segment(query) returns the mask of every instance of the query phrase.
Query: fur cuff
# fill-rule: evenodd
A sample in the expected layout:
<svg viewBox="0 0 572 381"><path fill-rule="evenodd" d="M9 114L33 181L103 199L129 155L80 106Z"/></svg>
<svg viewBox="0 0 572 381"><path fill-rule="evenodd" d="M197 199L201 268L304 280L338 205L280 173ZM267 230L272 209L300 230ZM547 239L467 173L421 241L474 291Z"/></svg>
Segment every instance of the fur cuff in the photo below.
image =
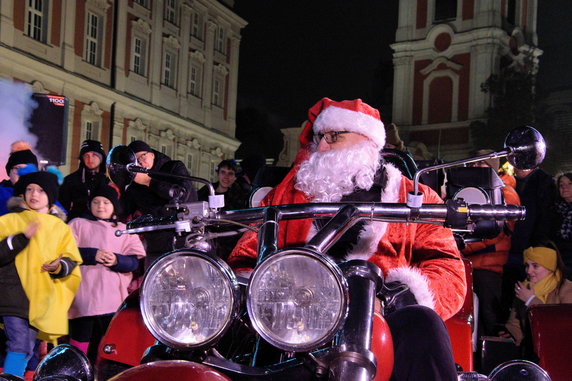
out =
<svg viewBox="0 0 572 381"><path fill-rule="evenodd" d="M430 289L428 279L417 268L409 267L398 267L390 270L387 275L385 281L388 282L398 281L408 286L415 297L418 304L428 307L434 310L435 308L435 300L432 292Z"/></svg>

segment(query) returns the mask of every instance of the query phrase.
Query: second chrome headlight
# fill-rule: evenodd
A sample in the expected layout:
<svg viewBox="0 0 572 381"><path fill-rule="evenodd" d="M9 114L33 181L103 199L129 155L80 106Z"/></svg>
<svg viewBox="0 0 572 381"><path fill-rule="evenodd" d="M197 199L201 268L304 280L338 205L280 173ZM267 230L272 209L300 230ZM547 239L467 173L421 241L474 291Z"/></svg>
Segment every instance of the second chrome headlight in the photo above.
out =
<svg viewBox="0 0 572 381"><path fill-rule="evenodd" d="M281 349L289 351L305 351L314 349L332 338L341 327L347 314L347 284L337 265L327 258L305 249L283 251L273 255L258 266L252 274L248 289L247 307L254 328L265 340Z"/></svg>
<svg viewBox="0 0 572 381"><path fill-rule="evenodd" d="M197 251L185 250L169 254L156 261L146 274L141 290L141 310L146 326L156 339L166 345L179 349L200 347L211 343L219 338L229 326L236 310L237 286L234 275L225 263Z"/></svg>

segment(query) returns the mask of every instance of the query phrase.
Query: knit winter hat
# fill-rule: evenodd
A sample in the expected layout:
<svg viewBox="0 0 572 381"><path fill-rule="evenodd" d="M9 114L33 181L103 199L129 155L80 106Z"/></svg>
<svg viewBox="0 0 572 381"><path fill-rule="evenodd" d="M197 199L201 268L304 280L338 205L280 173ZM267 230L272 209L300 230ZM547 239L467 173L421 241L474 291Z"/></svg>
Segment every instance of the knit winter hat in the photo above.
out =
<svg viewBox="0 0 572 381"><path fill-rule="evenodd" d="M363 102L361 99L339 101L341 102L334 101L328 98L323 98L314 107L322 108L313 124L313 130L314 134L330 131L348 131L357 133L365 136L372 140L381 150L385 144L386 139L384 125L381 120L379 111Z"/></svg>
<svg viewBox="0 0 572 381"><path fill-rule="evenodd" d="M114 214L119 216L119 210L120 208L118 196L118 192L112 187L108 185L104 185L102 184L92 191L89 198L90 208L91 210L91 203L94 198L99 196L107 198L113 205L114 209Z"/></svg>
<svg viewBox="0 0 572 381"><path fill-rule="evenodd" d="M146 143L140 140L135 140L128 145L128 148L135 153L141 152L143 151L147 152L151 152L152 150L150 146Z"/></svg>
<svg viewBox="0 0 572 381"><path fill-rule="evenodd" d="M89 140L84 140L81 145L79 155L79 159L81 160L84 154L88 152L93 152L98 154L101 155L102 161L105 156L105 153L102 145L101 142L95 140L91 140L87 139Z"/></svg>
<svg viewBox="0 0 572 381"><path fill-rule="evenodd" d="M19 179L14 186L14 195L24 195L26 188L29 184L38 184L44 191L48 197L49 206L52 206L56 201L58 197L59 186L58 183L58 179L56 175L50 172L42 171L29 173L19 177Z"/></svg>
<svg viewBox="0 0 572 381"><path fill-rule="evenodd" d="M34 164L37 168L38 162L36 155L30 150L23 150L17 151L11 153L6 164L5 169L8 174L12 168L17 165L22 164Z"/></svg>

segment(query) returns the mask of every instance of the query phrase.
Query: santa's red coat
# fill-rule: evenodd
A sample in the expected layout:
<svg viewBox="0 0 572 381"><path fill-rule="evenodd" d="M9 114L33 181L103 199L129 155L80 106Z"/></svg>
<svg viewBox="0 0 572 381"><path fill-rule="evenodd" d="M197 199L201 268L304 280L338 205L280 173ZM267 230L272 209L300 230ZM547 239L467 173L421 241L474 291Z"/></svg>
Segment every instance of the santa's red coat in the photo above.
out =
<svg viewBox="0 0 572 381"><path fill-rule="evenodd" d="M432 308L445 320L454 315L461 307L467 290L464 266L452 234L450 230L439 225L412 223L391 223L373 222L366 225L357 245L351 251L348 259L367 259L380 267L387 281L399 280L409 285L418 302ZM280 221L279 248L303 246L313 231L311 219L284 221ZM245 233L229 257L229 265L238 272L253 268L256 260L257 234L250 231ZM271 191L264 200L262 205L277 205L311 202L304 194L294 188L296 168L294 169L281 184ZM388 183L379 201L405 203L408 192L413 190L412 181L401 175L396 168L386 164ZM443 203L439 196L430 188L420 184L419 190L424 196L424 203Z"/></svg>

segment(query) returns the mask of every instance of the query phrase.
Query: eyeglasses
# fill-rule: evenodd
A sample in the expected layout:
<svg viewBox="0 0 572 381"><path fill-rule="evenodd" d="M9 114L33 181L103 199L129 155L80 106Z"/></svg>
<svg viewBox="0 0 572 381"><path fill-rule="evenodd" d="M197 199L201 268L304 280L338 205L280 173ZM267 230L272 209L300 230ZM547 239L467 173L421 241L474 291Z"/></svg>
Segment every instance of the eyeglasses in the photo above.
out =
<svg viewBox="0 0 572 381"><path fill-rule="evenodd" d="M140 166L141 165L144 164L141 162L146 160L146 158L150 152L145 152L143 153L137 157L136 158L136 159Z"/></svg>
<svg viewBox="0 0 572 381"><path fill-rule="evenodd" d="M352 132L350 131L329 131L327 132L313 135L313 140L315 144L319 144L322 139L325 138L326 143L329 144L333 144L339 141L339 135L340 135Z"/></svg>

